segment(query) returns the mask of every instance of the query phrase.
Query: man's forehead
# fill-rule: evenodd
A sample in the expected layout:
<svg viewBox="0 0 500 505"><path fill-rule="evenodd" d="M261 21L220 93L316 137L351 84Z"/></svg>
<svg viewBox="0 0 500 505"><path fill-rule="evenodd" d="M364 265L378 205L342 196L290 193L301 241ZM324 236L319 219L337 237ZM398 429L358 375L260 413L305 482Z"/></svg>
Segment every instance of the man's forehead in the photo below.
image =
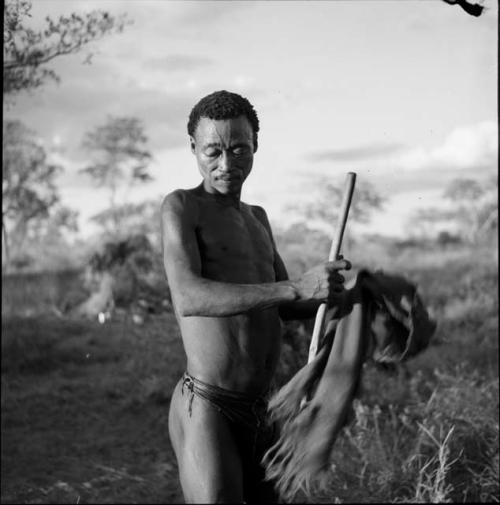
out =
<svg viewBox="0 0 500 505"><path fill-rule="evenodd" d="M212 142L234 140L247 140L251 141L253 137L253 132L250 124L248 120L245 116L239 116L235 118L216 120L205 117L201 117L196 128L196 136L202 137Z"/></svg>

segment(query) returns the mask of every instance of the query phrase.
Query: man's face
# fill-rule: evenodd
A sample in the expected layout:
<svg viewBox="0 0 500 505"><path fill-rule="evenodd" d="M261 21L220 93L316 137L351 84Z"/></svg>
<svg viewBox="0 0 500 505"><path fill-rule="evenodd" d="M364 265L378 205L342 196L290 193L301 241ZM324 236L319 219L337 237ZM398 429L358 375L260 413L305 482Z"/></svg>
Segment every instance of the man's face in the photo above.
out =
<svg viewBox="0 0 500 505"><path fill-rule="evenodd" d="M207 192L228 195L240 195L242 185L252 168L254 151L253 131L249 122L245 116L240 116L236 118L224 120L214 120L203 117L199 120L194 137L190 137L191 149L196 156L199 169L204 179L204 187Z"/></svg>

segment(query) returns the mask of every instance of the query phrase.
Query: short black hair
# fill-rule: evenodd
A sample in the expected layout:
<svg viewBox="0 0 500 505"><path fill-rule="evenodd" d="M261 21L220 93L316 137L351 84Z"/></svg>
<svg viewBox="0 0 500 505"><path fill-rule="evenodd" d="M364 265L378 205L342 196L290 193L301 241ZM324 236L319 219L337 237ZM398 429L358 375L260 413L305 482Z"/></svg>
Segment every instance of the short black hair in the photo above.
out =
<svg viewBox="0 0 500 505"><path fill-rule="evenodd" d="M187 126L188 134L194 136L195 131L199 121L203 117L214 120L229 119L235 118L242 115L248 119L253 131L254 148L257 149L258 141L259 122L256 111L248 99L238 94L226 91L227 90L220 90L212 93L202 98L193 108L190 114Z"/></svg>

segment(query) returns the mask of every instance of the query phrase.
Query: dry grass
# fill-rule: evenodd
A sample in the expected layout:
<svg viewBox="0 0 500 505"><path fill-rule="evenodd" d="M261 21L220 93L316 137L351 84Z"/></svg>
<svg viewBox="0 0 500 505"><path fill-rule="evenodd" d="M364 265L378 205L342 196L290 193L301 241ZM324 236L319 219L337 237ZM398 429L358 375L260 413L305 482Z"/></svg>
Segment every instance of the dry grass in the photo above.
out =
<svg viewBox="0 0 500 505"><path fill-rule="evenodd" d="M426 351L392 373L382 371L370 365L365 366L362 395L355 403L355 419L339 438L334 449L331 474L327 488L319 489L310 501L327 503L382 502L498 502L500 498L498 462L499 456L498 307L498 285L497 252L491 249L479 250L462 249L455 251L413 251L397 258L386 258L385 270L404 273L417 283L439 324L435 337ZM293 369L301 362L287 349L282 363ZM296 342L295 352L306 353ZM298 501L307 501L304 495L296 497ZM282 375L287 376L291 372L281 370Z"/></svg>
<svg viewBox="0 0 500 505"><path fill-rule="evenodd" d="M167 413L171 390L184 369L185 359L173 314L151 318L142 326L134 326L129 320L108 322L104 325L36 316L3 318L2 327L2 503L142 503L179 502L181 498L176 466L167 433ZM499 502L498 329L498 270L493 251L476 251L474 257L462 250L444 256L431 251L386 261L385 269L406 273L416 281L439 321L436 338L425 352L391 374L370 366L365 367L362 393L355 403L353 421L341 434L333 452L331 473L325 488L318 490L310 501L327 503L372 502ZM307 342L297 340L296 325L289 325L289 339L283 356L280 377L286 378L305 361Z"/></svg>
<svg viewBox="0 0 500 505"><path fill-rule="evenodd" d="M80 503L154 503L179 501L181 496L176 477L176 466L168 439L167 424L168 402L175 382L180 376L184 367L183 353L178 332L172 314L150 319L145 326L135 326L128 320L111 322L104 325L87 322L63 321L52 318L10 318L2 323L2 503L75 503L78 498Z"/></svg>

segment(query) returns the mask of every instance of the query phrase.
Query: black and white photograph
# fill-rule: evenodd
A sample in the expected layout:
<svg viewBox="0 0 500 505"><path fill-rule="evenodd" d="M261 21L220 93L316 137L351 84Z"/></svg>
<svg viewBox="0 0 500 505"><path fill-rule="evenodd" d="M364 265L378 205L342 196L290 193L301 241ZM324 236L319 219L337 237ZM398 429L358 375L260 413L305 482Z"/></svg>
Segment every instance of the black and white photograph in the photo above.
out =
<svg viewBox="0 0 500 505"><path fill-rule="evenodd" d="M499 435L498 248L498 6L495 0L4 0L3 65L1 424L1 504L298 503L489 503L500 502Z"/></svg>

